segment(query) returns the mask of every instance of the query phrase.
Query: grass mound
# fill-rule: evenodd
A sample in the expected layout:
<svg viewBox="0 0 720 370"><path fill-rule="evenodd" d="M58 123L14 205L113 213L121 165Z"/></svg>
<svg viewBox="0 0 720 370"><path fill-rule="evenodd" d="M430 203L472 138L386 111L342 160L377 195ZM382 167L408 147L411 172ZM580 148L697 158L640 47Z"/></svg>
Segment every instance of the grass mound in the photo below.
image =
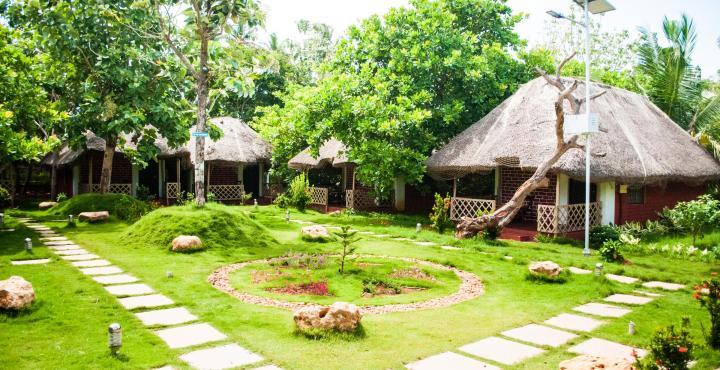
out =
<svg viewBox="0 0 720 370"><path fill-rule="evenodd" d="M133 244L170 247L172 240L179 235L194 235L199 237L206 248L264 247L274 241L265 228L253 220L244 212L236 208L214 203L210 203L201 209L192 205L168 207L157 209L144 216L126 230L124 240Z"/></svg>
<svg viewBox="0 0 720 370"><path fill-rule="evenodd" d="M75 196L67 200L62 202L46 211L48 215L65 216L72 214L75 215L82 212L101 211L108 211L110 215L122 220L127 220L131 221L137 219L151 210L150 205L125 194L106 194L88 193Z"/></svg>

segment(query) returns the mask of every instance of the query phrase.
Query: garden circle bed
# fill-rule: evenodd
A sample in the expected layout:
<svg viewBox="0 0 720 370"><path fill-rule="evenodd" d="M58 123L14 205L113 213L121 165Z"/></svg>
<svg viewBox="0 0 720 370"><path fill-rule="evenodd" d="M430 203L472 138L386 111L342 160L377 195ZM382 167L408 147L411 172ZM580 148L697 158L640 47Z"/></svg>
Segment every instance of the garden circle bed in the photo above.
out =
<svg viewBox="0 0 720 370"><path fill-rule="evenodd" d="M470 300L479 296L484 293L484 287L478 276L470 272L428 261L411 258L373 255L367 257L404 261L440 270L453 272L460 280L460 285L455 293L422 301L381 305L360 305L361 313L365 315L370 314L381 314L447 307L459 303ZM240 291L232 286L230 276L232 272L249 266L277 262L279 258L266 259L237 263L221 267L212 273L207 280L216 288L246 303L257 305L281 308L289 310L294 310L305 307L320 306L320 304L308 302L299 302L269 297L265 297Z"/></svg>

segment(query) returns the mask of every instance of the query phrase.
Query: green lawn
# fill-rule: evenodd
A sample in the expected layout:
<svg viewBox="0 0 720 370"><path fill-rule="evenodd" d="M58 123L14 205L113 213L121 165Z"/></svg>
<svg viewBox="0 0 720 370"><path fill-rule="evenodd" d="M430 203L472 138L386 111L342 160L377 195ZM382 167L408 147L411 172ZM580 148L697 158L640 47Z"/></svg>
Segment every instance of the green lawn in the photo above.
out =
<svg viewBox="0 0 720 370"><path fill-rule="evenodd" d="M263 355L268 361L286 369L401 369L405 363L445 351L456 351L462 345L532 322L540 322L582 303L597 301L614 292L630 292L638 287L611 282L591 276L572 275L565 284L542 284L525 280L529 261L552 260L564 266L591 267L598 261L596 256L585 258L578 247L556 244L502 242L492 245L476 240L457 241L450 234L440 235L426 230L415 233L415 222L428 223L425 218L379 215L331 216L309 211L304 214L293 212L292 217L321 223L348 224L359 229L459 246L461 250L452 251L384 239L363 238L356 253L418 258L452 266L478 274L487 290L481 297L446 308L363 317L365 337L351 339L329 338L314 340L293 333L292 313L281 309L248 305L213 288L206 279L215 269L231 263L280 256L290 251L309 253L337 253L339 247L333 243L306 243L299 238L300 224L284 222L284 211L271 207L230 207L230 212L246 212L278 241L262 246L229 245L191 254L170 253L166 245L129 243L123 238L128 225L121 222L93 225L81 224L76 228L66 230L61 222L46 222L91 251L111 261L185 307L229 336L229 340ZM0 316L0 344L19 351L1 351L0 363L11 363L17 368L147 368L168 363L183 369L177 357L182 351L169 349L100 287L61 259L46 266L9 267L10 256L19 253L26 230L20 229L15 233L0 233L1 278L20 274L34 284L39 297L31 311L18 317ZM708 325L709 315L692 299L690 289L678 292L662 292L662 297L622 318L612 320L593 332L592 336L645 347L653 331L660 326L679 322L682 316L690 316L695 343L704 344L699 324ZM605 264L605 271L643 278L694 284L720 267L709 263L677 260L661 256L628 256L632 265ZM509 369L556 369L558 363L573 356L565 351L567 344ZM105 346L107 324L114 321L123 324L126 342L123 360L111 359ZM699 362L695 369L713 369L720 365L720 352L698 347ZM629 337L627 330L628 321L636 322L637 334ZM571 343L577 343L590 336L582 335ZM173 271L174 278L166 278L166 271Z"/></svg>

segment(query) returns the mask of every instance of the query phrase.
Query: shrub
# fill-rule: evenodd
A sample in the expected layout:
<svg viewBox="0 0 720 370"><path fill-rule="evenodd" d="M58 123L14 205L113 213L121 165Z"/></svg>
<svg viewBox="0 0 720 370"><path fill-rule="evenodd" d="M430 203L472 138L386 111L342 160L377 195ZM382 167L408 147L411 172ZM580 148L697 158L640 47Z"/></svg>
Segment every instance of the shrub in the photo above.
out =
<svg viewBox="0 0 720 370"><path fill-rule="evenodd" d="M666 212L667 216L677 228L690 233L692 236L692 242L694 246L698 236L702 237L704 230L709 227L717 224L720 219L720 202L708 195L703 195L696 200L678 203L674 208Z"/></svg>
<svg viewBox="0 0 720 370"><path fill-rule="evenodd" d="M279 195L273 202L281 208L294 207L300 211L304 211L311 202L311 198L309 192L310 188L308 180L303 172L291 180L288 190L284 193Z"/></svg>
<svg viewBox="0 0 720 370"><path fill-rule="evenodd" d="M63 192L62 192L57 195L56 200L59 203L65 201L68 199L67 195Z"/></svg>
<svg viewBox="0 0 720 370"><path fill-rule="evenodd" d="M207 193L206 201L210 203L215 203L216 201L216 197L214 193L210 192Z"/></svg>
<svg viewBox="0 0 720 370"><path fill-rule="evenodd" d="M707 336L707 342L709 346L715 349L720 349L720 280L715 278L703 282L703 283L695 287L694 298L698 300L702 306L708 310L711 318L711 324L710 331ZM703 291L707 290L704 295Z"/></svg>
<svg viewBox="0 0 720 370"><path fill-rule="evenodd" d="M621 253L621 249L623 244L619 241L615 240L607 240L602 246L599 251L601 259L607 262L623 262L625 259Z"/></svg>
<svg viewBox="0 0 720 370"><path fill-rule="evenodd" d="M359 239L355 237L357 231L350 231L350 226L342 226L341 231L337 232L333 232L334 235L338 240L342 247L341 256L341 265L339 270L341 274L344 274L344 269L345 261L346 257L354 252L356 248L351 245L359 240Z"/></svg>
<svg viewBox="0 0 720 370"><path fill-rule="evenodd" d="M596 249L601 247L606 241L617 241L620 237L620 233L617 226L613 225L598 225L591 228L589 235L590 246Z"/></svg>
<svg viewBox="0 0 720 370"><path fill-rule="evenodd" d="M147 201L152 199L153 198L150 193L150 189L146 186L140 184L136 186L135 197L140 200Z"/></svg>
<svg viewBox="0 0 720 370"><path fill-rule="evenodd" d="M448 193L444 199L439 193L435 193L435 203L429 216L430 220L431 220L432 228L441 234L448 228L454 226L450 218L450 211L451 199Z"/></svg>
<svg viewBox="0 0 720 370"><path fill-rule="evenodd" d="M284 209L289 207L290 205L290 199L284 194L279 194L273 201L273 203L277 205L280 208Z"/></svg>
<svg viewBox="0 0 720 370"><path fill-rule="evenodd" d="M4 188L5 187L0 186L0 209L2 209L10 203L11 197L10 193Z"/></svg>
<svg viewBox="0 0 720 370"><path fill-rule="evenodd" d="M659 330L653 335L650 344L650 355L643 361L638 364L638 369L667 370L681 370L688 369L688 364L692 358L692 352L693 346L688 328L688 318L683 318L680 328L676 330L674 324Z"/></svg>
<svg viewBox="0 0 720 370"><path fill-rule="evenodd" d="M62 216L66 217L71 214L76 215L82 212L103 211L108 211L110 215L126 221L133 221L141 217L145 214L151 211L150 205L125 194L108 194L88 193L75 196L55 206L48 210L48 214Z"/></svg>
<svg viewBox="0 0 720 370"><path fill-rule="evenodd" d="M178 195L177 202L179 206L191 205L195 203L195 198L193 193L191 192L187 192L183 191Z"/></svg>
<svg viewBox="0 0 720 370"><path fill-rule="evenodd" d="M489 225L482 233L482 238L487 241L496 241L500 236L502 232L502 228L501 226L493 225Z"/></svg>

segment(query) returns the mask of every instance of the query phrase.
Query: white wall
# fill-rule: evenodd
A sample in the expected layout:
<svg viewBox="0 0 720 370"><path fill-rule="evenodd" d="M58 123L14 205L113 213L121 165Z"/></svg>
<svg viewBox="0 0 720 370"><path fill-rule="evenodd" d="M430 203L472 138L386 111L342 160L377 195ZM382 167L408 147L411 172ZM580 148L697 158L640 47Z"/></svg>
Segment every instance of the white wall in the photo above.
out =
<svg viewBox="0 0 720 370"><path fill-rule="evenodd" d="M597 184L598 195L597 198L601 203L602 211L601 224L609 224L614 223L615 219L615 182L604 182Z"/></svg>
<svg viewBox="0 0 720 370"><path fill-rule="evenodd" d="M557 174L556 197L556 205L567 205L569 202L569 176L562 174Z"/></svg>

